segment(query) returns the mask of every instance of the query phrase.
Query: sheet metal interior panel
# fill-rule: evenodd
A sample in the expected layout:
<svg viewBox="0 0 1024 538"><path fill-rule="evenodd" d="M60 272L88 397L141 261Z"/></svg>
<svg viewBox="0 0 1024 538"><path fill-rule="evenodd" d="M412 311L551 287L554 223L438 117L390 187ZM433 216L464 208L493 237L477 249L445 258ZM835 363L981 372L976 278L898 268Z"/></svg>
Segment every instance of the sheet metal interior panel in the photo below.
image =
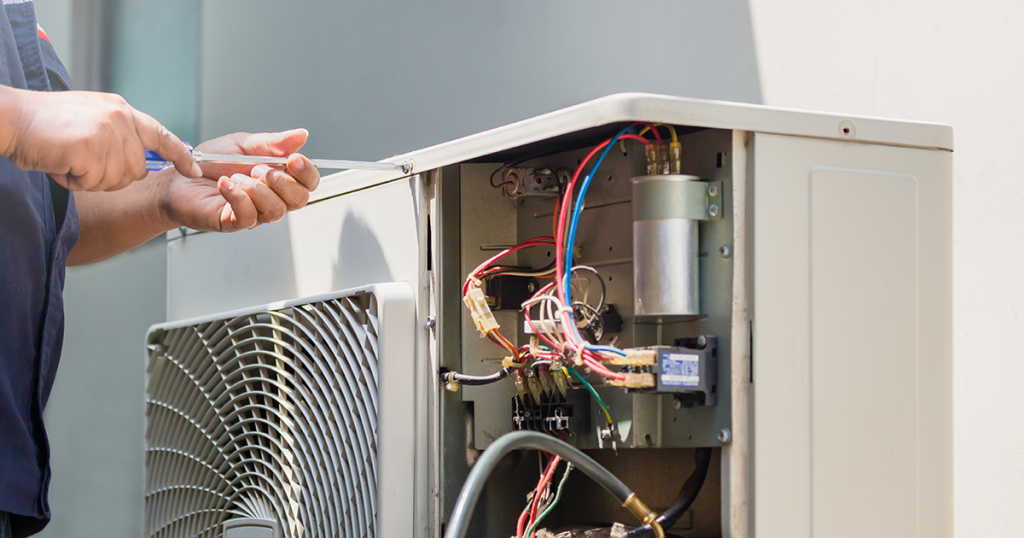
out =
<svg viewBox="0 0 1024 538"><path fill-rule="evenodd" d="M945 151L904 148L757 134L754 143L754 395L754 534L758 536L952 536L951 154Z"/></svg>

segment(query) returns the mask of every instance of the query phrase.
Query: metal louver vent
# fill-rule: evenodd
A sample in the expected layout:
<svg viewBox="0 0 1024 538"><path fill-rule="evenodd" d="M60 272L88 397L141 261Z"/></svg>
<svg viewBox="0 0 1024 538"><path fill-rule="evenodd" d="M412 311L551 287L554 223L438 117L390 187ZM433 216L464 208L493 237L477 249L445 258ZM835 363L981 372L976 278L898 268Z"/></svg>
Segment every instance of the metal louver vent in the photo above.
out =
<svg viewBox="0 0 1024 538"><path fill-rule="evenodd" d="M284 537L383 537L378 489L384 498L394 498L395 478L412 476L412 397L401 397L400 391L412 392L412 298L407 285L387 284L331 297L319 297L179 324L153 327L149 336L150 358L147 391L145 534L150 537L223 536L225 520L244 518L274 521ZM381 425L394 429L408 428L402 448L393 438L381 438Z"/></svg>

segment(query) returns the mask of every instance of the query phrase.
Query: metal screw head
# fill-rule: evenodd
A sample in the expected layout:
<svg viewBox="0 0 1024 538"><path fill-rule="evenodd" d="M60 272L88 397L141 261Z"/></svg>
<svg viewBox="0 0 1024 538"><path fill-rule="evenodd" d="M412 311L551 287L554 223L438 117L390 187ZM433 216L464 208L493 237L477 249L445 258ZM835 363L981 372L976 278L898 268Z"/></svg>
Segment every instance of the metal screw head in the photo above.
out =
<svg viewBox="0 0 1024 538"><path fill-rule="evenodd" d="M527 291L531 293L535 292L536 287L535 283L531 281L532 282L528 282L527 287Z"/></svg>
<svg viewBox="0 0 1024 538"><path fill-rule="evenodd" d="M718 252L722 258L729 258L732 253L730 245L726 244L721 246Z"/></svg>
<svg viewBox="0 0 1024 538"><path fill-rule="evenodd" d="M714 184L710 184L708 188L708 195L712 197L714 197L718 195L719 191L718 185Z"/></svg>
<svg viewBox="0 0 1024 538"><path fill-rule="evenodd" d="M728 444L731 440L731 431L727 428L721 430L718 435L718 440L724 444Z"/></svg>
<svg viewBox="0 0 1024 538"><path fill-rule="evenodd" d="M610 428L602 428L600 431L600 437L603 439L611 439L612 436L612 432Z"/></svg>
<svg viewBox="0 0 1024 538"><path fill-rule="evenodd" d="M682 408L682 403L680 399L678 398L673 398L673 407L678 410Z"/></svg>
<svg viewBox="0 0 1024 538"><path fill-rule="evenodd" d="M719 209L718 205L712 204L709 208L709 212L710 216L715 217L717 217L719 213Z"/></svg>
<svg viewBox="0 0 1024 538"><path fill-rule="evenodd" d="M431 315L427 317L426 322L426 326L429 328L435 328L436 324L436 317L432 315Z"/></svg>
<svg viewBox="0 0 1024 538"><path fill-rule="evenodd" d="M697 341L698 346L699 346L703 347L707 345L707 339L705 335L702 335L698 336Z"/></svg>

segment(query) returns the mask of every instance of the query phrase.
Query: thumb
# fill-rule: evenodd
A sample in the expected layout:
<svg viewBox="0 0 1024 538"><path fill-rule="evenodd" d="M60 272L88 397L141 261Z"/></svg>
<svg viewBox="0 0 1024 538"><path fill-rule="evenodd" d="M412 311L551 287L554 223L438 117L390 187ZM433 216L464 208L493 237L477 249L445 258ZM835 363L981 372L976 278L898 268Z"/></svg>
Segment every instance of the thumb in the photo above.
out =
<svg viewBox="0 0 1024 538"><path fill-rule="evenodd" d="M297 152L307 142L309 132L302 128L287 131L272 133L262 133L252 134L239 145L245 154L254 155L279 156L288 156Z"/></svg>

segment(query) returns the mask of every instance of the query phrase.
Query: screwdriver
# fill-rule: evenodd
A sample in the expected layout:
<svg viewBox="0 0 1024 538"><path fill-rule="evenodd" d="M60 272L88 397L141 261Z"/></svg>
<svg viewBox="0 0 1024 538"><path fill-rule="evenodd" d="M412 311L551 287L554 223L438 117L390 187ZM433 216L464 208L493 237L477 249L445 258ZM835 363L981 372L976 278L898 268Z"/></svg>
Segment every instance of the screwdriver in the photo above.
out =
<svg viewBox="0 0 1024 538"><path fill-rule="evenodd" d="M279 157L204 153L195 149L189 143L183 142L197 163L216 163L257 165L261 164L274 165L286 165L289 157ZM393 162L379 162L344 160L310 159L311 163L317 168L342 170L353 169L363 170L398 171L405 173L411 172L412 166L411 161ZM173 166L172 162L167 161L154 151L146 150L146 170L151 171L159 171Z"/></svg>

